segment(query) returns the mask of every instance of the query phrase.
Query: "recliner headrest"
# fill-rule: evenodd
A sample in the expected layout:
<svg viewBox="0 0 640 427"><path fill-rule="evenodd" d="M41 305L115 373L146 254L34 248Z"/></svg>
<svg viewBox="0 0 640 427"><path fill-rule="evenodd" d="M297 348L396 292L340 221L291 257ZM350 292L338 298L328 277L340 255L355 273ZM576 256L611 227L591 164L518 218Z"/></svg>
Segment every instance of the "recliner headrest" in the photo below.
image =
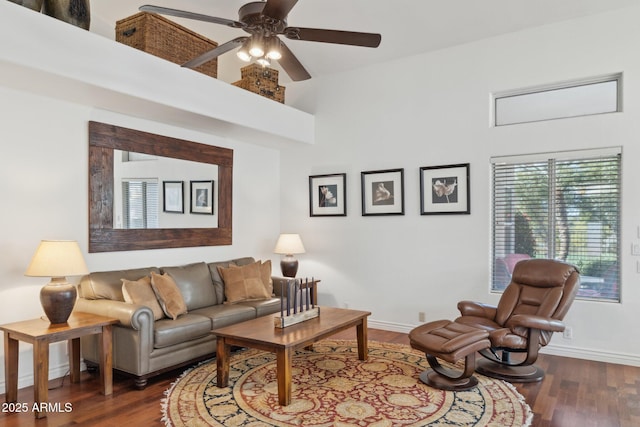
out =
<svg viewBox="0 0 640 427"><path fill-rule="evenodd" d="M512 277L512 282L520 284L538 287L563 287L567 280L574 272L579 273L578 269L574 266L563 262L547 259L527 259L517 263L514 269Z"/></svg>

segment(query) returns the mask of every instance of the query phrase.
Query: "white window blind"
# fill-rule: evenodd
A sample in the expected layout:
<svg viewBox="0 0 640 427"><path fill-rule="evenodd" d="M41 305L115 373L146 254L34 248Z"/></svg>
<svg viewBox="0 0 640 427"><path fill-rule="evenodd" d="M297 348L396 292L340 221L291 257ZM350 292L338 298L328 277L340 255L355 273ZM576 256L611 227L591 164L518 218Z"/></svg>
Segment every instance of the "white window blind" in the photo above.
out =
<svg viewBox="0 0 640 427"><path fill-rule="evenodd" d="M159 228L158 210L159 202L158 184L156 179L125 179L122 182L124 228L132 229Z"/></svg>
<svg viewBox="0 0 640 427"><path fill-rule="evenodd" d="M492 290L501 291L508 285L515 263L525 258L553 258L574 264L581 270L581 287L577 297L581 298L614 301L619 301L620 209L620 178L621 150L617 148L610 150L600 150L492 159L493 187L492 216L493 228L492 261Z"/></svg>

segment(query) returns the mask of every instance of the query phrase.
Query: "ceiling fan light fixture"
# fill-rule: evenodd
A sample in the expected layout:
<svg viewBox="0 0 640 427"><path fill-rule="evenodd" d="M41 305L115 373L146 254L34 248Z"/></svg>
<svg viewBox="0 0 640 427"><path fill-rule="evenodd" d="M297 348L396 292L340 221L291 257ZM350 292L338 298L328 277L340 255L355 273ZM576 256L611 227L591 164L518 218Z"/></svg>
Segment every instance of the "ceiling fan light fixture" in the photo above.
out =
<svg viewBox="0 0 640 427"><path fill-rule="evenodd" d="M266 67L270 66L270 60L266 56L262 56L256 60L257 63L264 67Z"/></svg>
<svg viewBox="0 0 640 427"><path fill-rule="evenodd" d="M242 44L240 48L236 53L237 57L241 60L245 62L249 62L252 58L249 52L249 48L248 47L250 39L246 39Z"/></svg>
<svg viewBox="0 0 640 427"><path fill-rule="evenodd" d="M270 59L277 60L281 59L282 55L280 51L280 40L276 37L271 37L266 44L267 48L266 57Z"/></svg>
<svg viewBox="0 0 640 427"><path fill-rule="evenodd" d="M254 35L251 39L249 49L249 54L254 57L258 58L264 56L264 49L263 44L264 38L260 35Z"/></svg>
<svg viewBox="0 0 640 427"><path fill-rule="evenodd" d="M248 51L243 47L237 52L237 57L241 60L245 62L249 62L252 58Z"/></svg>

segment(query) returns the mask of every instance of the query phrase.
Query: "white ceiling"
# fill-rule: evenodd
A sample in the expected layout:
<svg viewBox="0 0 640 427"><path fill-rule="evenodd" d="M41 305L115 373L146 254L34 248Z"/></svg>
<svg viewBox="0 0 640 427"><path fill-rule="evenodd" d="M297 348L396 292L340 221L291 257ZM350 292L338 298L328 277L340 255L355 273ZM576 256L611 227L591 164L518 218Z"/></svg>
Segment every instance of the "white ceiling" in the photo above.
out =
<svg viewBox="0 0 640 427"><path fill-rule="evenodd" d="M306 27L382 33L382 44L376 49L283 39L313 77L365 66L419 53L427 52L519 30L637 5L638 0L373 0L299 0L288 16L288 25ZM152 4L237 20L237 10L248 0L91 0L91 31L114 39L115 22L137 13L139 5ZM247 34L241 30L210 23L167 17L221 44L233 38ZM239 61L232 50L219 58L219 79L230 82L239 79L239 69L246 64ZM282 72L280 83L292 83Z"/></svg>

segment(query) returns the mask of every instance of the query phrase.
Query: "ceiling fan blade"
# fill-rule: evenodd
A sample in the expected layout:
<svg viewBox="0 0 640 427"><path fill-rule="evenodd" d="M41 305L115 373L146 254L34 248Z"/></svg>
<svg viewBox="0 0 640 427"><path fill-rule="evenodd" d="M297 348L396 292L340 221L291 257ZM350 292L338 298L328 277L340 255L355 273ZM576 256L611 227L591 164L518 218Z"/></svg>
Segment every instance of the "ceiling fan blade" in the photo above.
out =
<svg viewBox="0 0 640 427"><path fill-rule="evenodd" d="M280 42L280 50L282 57L277 61L280 65L293 81L299 81L306 80L311 78L311 76L308 72L295 56L284 43Z"/></svg>
<svg viewBox="0 0 640 427"><path fill-rule="evenodd" d="M182 67L190 68L194 68L207 62L212 60L221 55L235 48L240 46L248 37L238 37L234 39L223 44L219 46L214 49L210 50L199 56L183 64Z"/></svg>
<svg viewBox="0 0 640 427"><path fill-rule="evenodd" d="M174 9L159 6L149 5L144 5L139 7L140 11L150 12L184 18L219 24L235 28L244 28L246 24L237 21L206 15Z"/></svg>
<svg viewBox="0 0 640 427"><path fill-rule="evenodd" d="M262 12L263 15L279 20L284 20L287 16L291 9L294 7L298 0L267 0L266 4Z"/></svg>
<svg viewBox="0 0 640 427"><path fill-rule="evenodd" d="M377 48L381 41L381 34L346 31L308 28L295 27L288 27L282 33L289 39L339 44Z"/></svg>

